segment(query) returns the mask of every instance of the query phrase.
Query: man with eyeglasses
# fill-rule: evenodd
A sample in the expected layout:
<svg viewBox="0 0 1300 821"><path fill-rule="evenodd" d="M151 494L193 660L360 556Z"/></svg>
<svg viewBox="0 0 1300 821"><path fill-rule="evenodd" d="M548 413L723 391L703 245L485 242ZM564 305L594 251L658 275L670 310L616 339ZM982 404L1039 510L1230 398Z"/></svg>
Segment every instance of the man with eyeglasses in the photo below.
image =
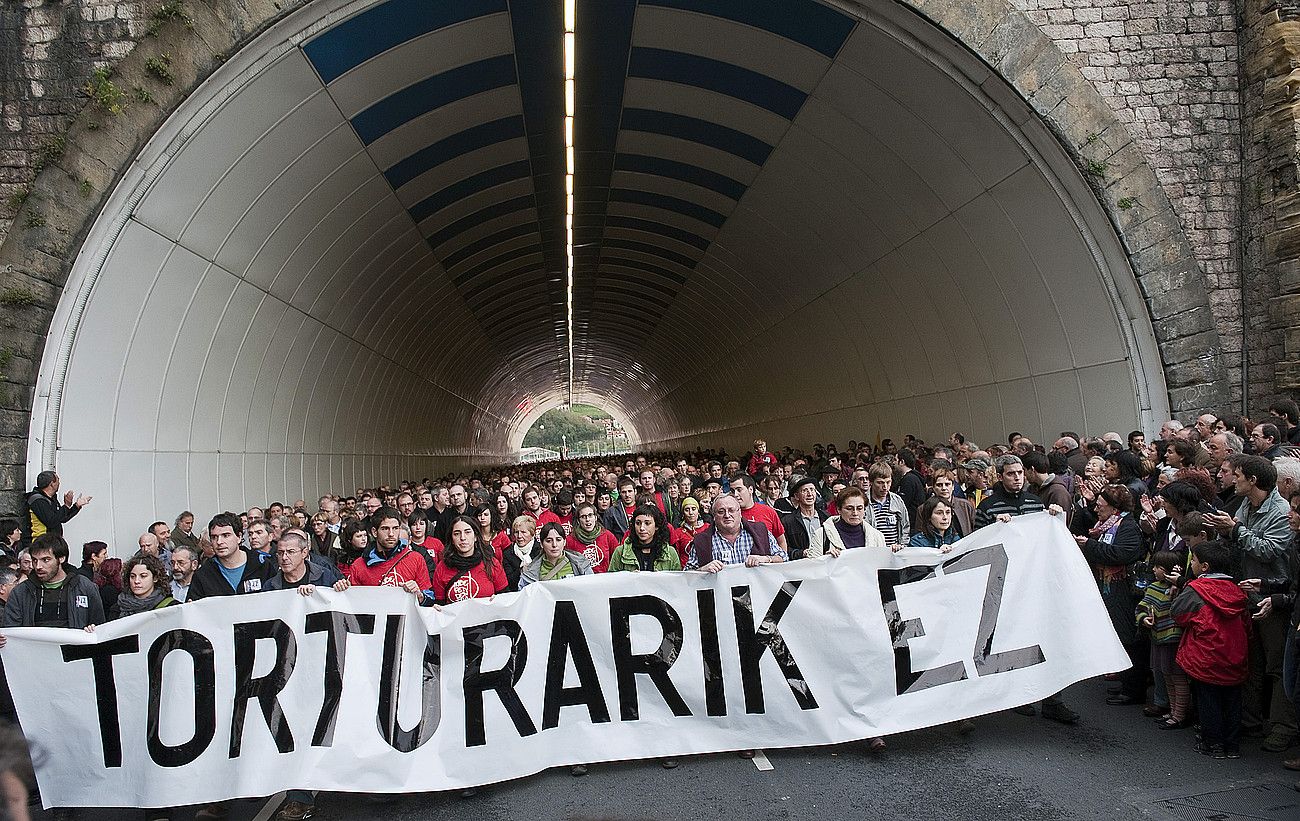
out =
<svg viewBox="0 0 1300 821"><path fill-rule="evenodd" d="M1255 426L1250 435L1252 446L1257 454L1271 460L1281 457L1281 434L1277 426L1272 423L1262 423Z"/></svg>
<svg viewBox="0 0 1300 821"><path fill-rule="evenodd" d="M272 590L297 589L303 596L311 596L316 586L333 586L343 578L336 567L329 563L317 563L309 560L310 545L298 530L290 530L282 535L274 550L274 556L278 571L264 582L262 590Z"/></svg>
<svg viewBox="0 0 1300 821"><path fill-rule="evenodd" d="M713 525L699 531L691 542L686 569L715 573L730 565L744 564L748 568L762 564L786 562L788 556L767 527L762 522L750 522L742 518L740 502L732 495L718 496L712 505Z"/></svg>

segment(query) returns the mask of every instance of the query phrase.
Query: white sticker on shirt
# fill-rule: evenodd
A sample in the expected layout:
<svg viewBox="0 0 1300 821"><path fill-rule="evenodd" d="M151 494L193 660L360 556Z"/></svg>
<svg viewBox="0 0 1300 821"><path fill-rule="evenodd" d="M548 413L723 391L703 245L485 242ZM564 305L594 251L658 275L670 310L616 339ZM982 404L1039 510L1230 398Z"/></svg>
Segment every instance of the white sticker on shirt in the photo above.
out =
<svg viewBox="0 0 1300 821"><path fill-rule="evenodd" d="M85 595L78 595L75 599L75 606L81 608L88 608L88 597Z"/></svg>
<svg viewBox="0 0 1300 821"><path fill-rule="evenodd" d="M245 582L245 588L246 592L253 592L260 591L262 584L260 579L251 579Z"/></svg>

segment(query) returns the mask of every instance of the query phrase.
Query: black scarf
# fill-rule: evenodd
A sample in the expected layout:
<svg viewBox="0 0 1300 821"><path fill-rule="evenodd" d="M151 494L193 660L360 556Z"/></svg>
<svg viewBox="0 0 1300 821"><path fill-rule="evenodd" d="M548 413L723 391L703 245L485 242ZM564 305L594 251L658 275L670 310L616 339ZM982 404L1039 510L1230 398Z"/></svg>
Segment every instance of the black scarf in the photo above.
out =
<svg viewBox="0 0 1300 821"><path fill-rule="evenodd" d="M483 558L477 550L469 556L463 556L457 551L453 549L445 556L444 560L447 565L459 571L467 571L471 569L482 562Z"/></svg>

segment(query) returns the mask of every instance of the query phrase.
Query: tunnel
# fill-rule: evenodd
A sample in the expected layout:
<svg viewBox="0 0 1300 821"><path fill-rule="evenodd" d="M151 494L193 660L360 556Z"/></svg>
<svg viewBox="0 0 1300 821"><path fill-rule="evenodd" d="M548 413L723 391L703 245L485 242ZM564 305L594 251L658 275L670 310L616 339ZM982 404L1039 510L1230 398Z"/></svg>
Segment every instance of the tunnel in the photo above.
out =
<svg viewBox="0 0 1300 821"><path fill-rule="evenodd" d="M94 476L96 498L78 524L128 541L156 516L229 509L510 462L538 415L568 401L597 404L623 421L636 448L744 447L756 435L775 448L912 433L931 441L957 430L982 443L1017 429L1037 441L1063 430L1154 430L1169 413L1169 393L1152 319L1120 235L1068 147L1016 90L965 44L907 5L884 1L635 0L317 0L277 20L227 59L169 115L123 172L89 230L57 306L40 366L28 456L29 473L54 465L78 487Z"/></svg>

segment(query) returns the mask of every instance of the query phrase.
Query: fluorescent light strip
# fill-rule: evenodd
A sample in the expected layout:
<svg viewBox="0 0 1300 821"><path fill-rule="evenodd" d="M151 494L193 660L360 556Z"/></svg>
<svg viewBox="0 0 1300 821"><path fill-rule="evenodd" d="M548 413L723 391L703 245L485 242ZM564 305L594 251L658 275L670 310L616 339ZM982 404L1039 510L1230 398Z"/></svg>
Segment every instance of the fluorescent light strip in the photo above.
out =
<svg viewBox="0 0 1300 821"><path fill-rule="evenodd" d="M574 140L574 119L576 112L575 70L576 66L576 0L564 0L564 43L565 109L564 132L566 163L565 189L566 193L566 249L567 271L566 296L568 380L567 390L568 404L572 408L574 396L574 332L573 328L574 242L573 222L574 212L574 178L576 167Z"/></svg>

